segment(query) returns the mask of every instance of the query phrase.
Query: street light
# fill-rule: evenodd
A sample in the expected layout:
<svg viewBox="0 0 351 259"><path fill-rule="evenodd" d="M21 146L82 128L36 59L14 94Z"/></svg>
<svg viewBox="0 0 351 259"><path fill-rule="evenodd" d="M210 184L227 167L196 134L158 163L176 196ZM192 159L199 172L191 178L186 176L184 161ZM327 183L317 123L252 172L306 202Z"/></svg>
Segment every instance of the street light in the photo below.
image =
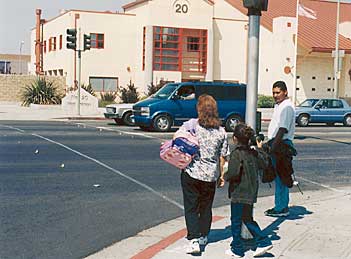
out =
<svg viewBox="0 0 351 259"><path fill-rule="evenodd" d="M22 48L24 44L24 41L21 41L20 46L20 55L19 59L20 57L19 61L20 59L19 66L20 66L19 69L21 75L22 73Z"/></svg>
<svg viewBox="0 0 351 259"><path fill-rule="evenodd" d="M337 8L336 27L336 37L335 50L334 69L334 97L337 98L339 97L339 79L340 75L339 58L340 58L339 51L339 26L340 8L340 0L337 0Z"/></svg>

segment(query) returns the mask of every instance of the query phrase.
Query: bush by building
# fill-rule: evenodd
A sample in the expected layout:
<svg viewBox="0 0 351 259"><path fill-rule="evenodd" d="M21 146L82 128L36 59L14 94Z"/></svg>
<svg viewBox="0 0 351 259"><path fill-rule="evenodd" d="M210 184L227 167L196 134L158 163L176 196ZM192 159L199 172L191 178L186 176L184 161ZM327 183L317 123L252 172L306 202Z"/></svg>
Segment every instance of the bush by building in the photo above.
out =
<svg viewBox="0 0 351 259"><path fill-rule="evenodd" d="M258 95L258 99L257 106L259 108L273 108L275 103L274 98L272 96Z"/></svg>
<svg viewBox="0 0 351 259"><path fill-rule="evenodd" d="M39 78L35 79L33 83L24 87L21 95L22 105L27 106L29 106L31 103L36 104L42 104L46 105L51 104L61 104L62 99L64 95L60 93L58 89L53 83L53 82L46 80L48 79L37 77Z"/></svg>

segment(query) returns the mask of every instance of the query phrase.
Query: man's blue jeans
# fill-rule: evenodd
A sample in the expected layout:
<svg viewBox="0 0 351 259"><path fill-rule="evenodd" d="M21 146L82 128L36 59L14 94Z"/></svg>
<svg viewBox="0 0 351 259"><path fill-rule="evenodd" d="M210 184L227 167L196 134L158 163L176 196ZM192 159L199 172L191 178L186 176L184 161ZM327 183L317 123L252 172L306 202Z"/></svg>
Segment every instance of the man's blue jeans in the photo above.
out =
<svg viewBox="0 0 351 259"><path fill-rule="evenodd" d="M275 179L275 208L274 206L275 211L279 212L283 210L284 208L288 208L289 200L289 188L285 185L282 182L279 176L277 175ZM276 167L276 159L273 155L272 157L272 162L274 167ZM288 144L292 146L293 146L292 142L289 140L284 140L284 143Z"/></svg>
<svg viewBox="0 0 351 259"><path fill-rule="evenodd" d="M241 233L242 217L244 208L248 209L253 205L248 204L238 203L231 203L231 228L233 240L231 244L232 250L238 254L240 254L240 251L243 251L243 244L241 238ZM255 240L258 247L265 247L272 244L271 240L265 235L263 233L258 224L253 220L249 221L246 221L245 224L250 232L253 236ZM252 209L251 212L252 214Z"/></svg>
<svg viewBox="0 0 351 259"><path fill-rule="evenodd" d="M275 179L275 185L274 204L274 210L278 212L282 211L284 209L289 207L289 188L285 185L282 182L279 176L277 175ZM292 146L293 146L293 144L291 140L287 139L283 142ZM273 154L272 158L272 162L274 167L276 167L276 159Z"/></svg>

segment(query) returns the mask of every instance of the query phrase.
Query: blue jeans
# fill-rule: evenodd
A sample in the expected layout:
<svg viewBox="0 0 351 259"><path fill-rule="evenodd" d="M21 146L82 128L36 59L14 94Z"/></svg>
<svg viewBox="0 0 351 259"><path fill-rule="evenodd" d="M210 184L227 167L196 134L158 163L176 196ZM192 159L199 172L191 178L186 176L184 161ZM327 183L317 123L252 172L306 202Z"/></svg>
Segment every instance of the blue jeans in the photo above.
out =
<svg viewBox="0 0 351 259"><path fill-rule="evenodd" d="M232 250L237 254L241 254L244 250L243 244L241 238L241 232L242 218L244 210L249 210L251 214L251 219L244 222L246 226L254 238L258 247L265 247L272 244L271 240L264 234L257 223L252 218L252 206L254 205L239 203L231 203L231 228L233 240L231 244Z"/></svg>
<svg viewBox="0 0 351 259"><path fill-rule="evenodd" d="M279 176L277 175L275 179L275 208L274 206L275 211L279 212L283 210L284 208L288 208L289 200L289 188L285 185L282 182ZM272 158L272 162L274 167L276 167L276 159L273 154ZM293 144L291 140L284 140L284 143L288 144L291 146L293 146Z"/></svg>

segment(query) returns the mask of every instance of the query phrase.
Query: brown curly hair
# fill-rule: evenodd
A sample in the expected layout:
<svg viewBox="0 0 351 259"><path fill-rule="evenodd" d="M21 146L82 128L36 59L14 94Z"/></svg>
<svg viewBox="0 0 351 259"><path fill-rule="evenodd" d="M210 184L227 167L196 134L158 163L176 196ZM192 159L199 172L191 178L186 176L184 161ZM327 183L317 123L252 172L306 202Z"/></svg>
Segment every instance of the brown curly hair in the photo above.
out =
<svg viewBox="0 0 351 259"><path fill-rule="evenodd" d="M240 123L235 126L233 136L235 136L240 144L248 145L250 139L255 135L255 131L252 128L247 125L243 123Z"/></svg>
<svg viewBox="0 0 351 259"><path fill-rule="evenodd" d="M198 119L199 125L200 125L205 128L214 128L218 129L220 127L221 123L220 118L219 120L217 105L216 100L211 96L207 94L201 94L203 95L199 96L197 105Z"/></svg>

